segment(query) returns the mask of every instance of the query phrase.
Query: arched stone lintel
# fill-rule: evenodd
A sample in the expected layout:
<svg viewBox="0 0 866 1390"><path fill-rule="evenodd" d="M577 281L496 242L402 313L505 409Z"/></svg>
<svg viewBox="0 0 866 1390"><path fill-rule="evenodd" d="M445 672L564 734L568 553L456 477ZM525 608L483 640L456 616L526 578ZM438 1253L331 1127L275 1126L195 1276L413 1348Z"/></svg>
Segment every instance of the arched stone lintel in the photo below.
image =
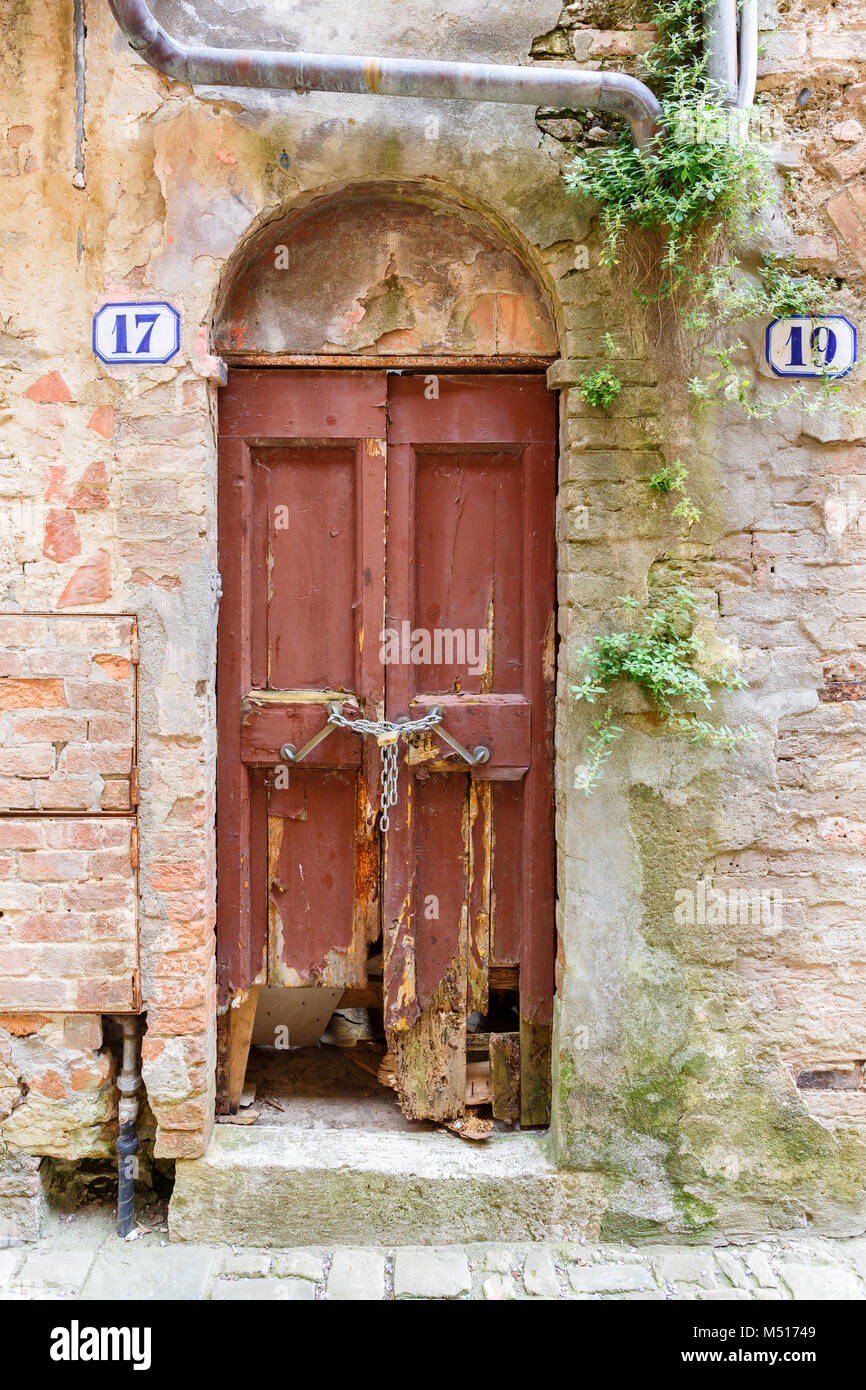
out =
<svg viewBox="0 0 866 1390"><path fill-rule="evenodd" d="M463 205L440 189L422 184L372 182L319 193L270 218L248 236L226 267L214 314L213 350L234 356L243 354L344 356L429 355L487 359L512 356L556 356L557 334L549 293L536 254L495 214Z"/></svg>

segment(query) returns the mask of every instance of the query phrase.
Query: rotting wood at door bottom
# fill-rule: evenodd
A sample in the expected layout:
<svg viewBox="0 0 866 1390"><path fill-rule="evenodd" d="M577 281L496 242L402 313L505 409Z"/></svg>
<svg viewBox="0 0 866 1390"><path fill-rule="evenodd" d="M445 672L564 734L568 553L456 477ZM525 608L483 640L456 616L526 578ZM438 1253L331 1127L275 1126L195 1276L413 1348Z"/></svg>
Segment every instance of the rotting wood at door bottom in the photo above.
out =
<svg viewBox="0 0 866 1390"><path fill-rule="evenodd" d="M409 1118L443 1121L464 1114L466 1103L466 1019L458 970L452 965L435 993L431 1006L411 1029L387 1031L389 1052L393 1055L395 1088L403 1113Z"/></svg>

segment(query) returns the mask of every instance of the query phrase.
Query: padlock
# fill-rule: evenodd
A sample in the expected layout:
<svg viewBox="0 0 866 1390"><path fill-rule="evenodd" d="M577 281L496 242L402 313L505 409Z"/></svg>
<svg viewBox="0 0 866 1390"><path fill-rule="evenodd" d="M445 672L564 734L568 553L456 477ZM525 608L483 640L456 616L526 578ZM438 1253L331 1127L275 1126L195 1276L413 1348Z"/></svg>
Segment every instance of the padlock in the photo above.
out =
<svg viewBox="0 0 866 1390"><path fill-rule="evenodd" d="M384 747L396 743L400 734L396 731L389 731L378 735L377 740L378 747Z"/></svg>

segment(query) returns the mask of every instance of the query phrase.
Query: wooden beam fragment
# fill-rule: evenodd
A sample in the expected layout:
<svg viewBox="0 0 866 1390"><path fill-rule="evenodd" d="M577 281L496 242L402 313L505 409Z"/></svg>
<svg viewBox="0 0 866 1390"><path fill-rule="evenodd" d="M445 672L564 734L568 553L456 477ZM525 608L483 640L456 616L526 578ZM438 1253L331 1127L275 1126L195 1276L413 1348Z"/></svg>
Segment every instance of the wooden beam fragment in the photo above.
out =
<svg viewBox="0 0 866 1390"><path fill-rule="evenodd" d="M229 1113L236 1113L240 1104L246 1072L259 992L259 986L253 986L237 1007L229 1007L226 1016L228 1038L227 1055L227 1097Z"/></svg>
<svg viewBox="0 0 866 1390"><path fill-rule="evenodd" d="M494 1118L512 1124L516 1123L520 1117L520 1073L520 1036L516 1033L492 1033L490 1037L490 1080Z"/></svg>
<svg viewBox="0 0 866 1390"><path fill-rule="evenodd" d="M525 1128L549 1125L551 1112L551 1027L549 1023L540 1023L520 1016L520 1056L521 1126Z"/></svg>

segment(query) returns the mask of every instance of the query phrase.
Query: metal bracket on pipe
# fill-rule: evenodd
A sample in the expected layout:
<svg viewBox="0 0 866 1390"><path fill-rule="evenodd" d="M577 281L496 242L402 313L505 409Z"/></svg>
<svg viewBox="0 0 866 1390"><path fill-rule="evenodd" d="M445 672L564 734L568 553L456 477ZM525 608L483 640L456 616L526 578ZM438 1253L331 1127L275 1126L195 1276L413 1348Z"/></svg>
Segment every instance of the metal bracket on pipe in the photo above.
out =
<svg viewBox="0 0 866 1390"><path fill-rule="evenodd" d="M436 727L435 732L436 736L441 738L471 766L479 765L488 762L490 755L490 751L485 745L479 745L471 753L447 732L440 722ZM432 716L438 715L443 716L442 705L432 705L427 712Z"/></svg>
<svg viewBox="0 0 866 1390"><path fill-rule="evenodd" d="M315 735L298 751L294 745L288 743L281 746L280 751L280 758L289 763L295 765L301 762L311 751L325 740L338 727L333 723L329 722ZM342 711L342 702L330 701L327 706L329 717L335 712L339 715Z"/></svg>

